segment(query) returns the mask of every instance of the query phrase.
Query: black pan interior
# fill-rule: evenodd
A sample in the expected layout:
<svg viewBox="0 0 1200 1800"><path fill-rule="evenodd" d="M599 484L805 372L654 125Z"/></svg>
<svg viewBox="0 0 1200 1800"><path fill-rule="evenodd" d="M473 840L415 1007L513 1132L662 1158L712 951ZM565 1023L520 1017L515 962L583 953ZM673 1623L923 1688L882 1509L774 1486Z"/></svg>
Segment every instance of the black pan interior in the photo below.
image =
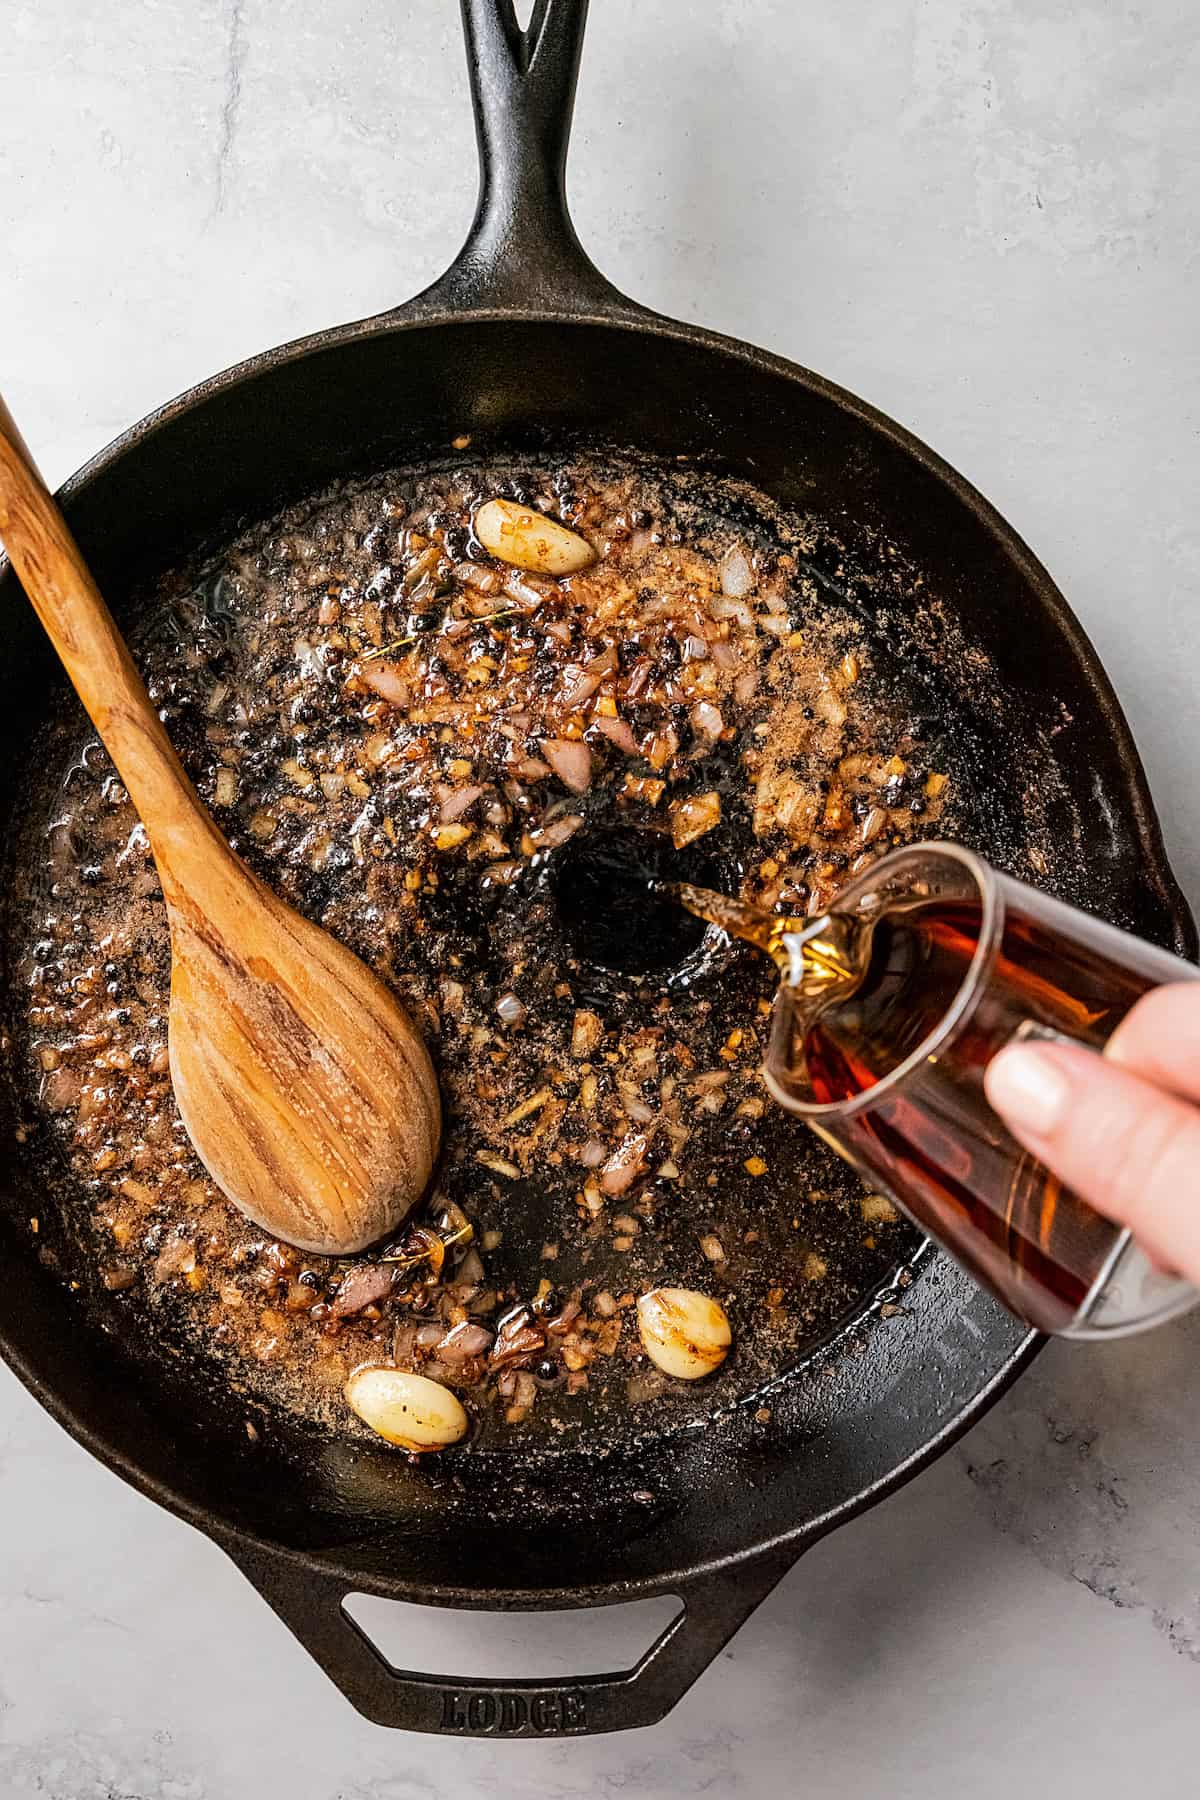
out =
<svg viewBox="0 0 1200 1800"><path fill-rule="evenodd" d="M974 841L1000 863L1153 940L1189 950L1189 924L1166 870L1122 722L1103 683L1089 676L1045 577L966 488L828 389L760 356L665 331L510 319L352 329L275 360L242 381L215 383L72 484L70 518L119 618L155 575L221 542L237 527L346 475L445 454L454 437L470 432L481 450L530 454L612 442L614 394L619 390L621 440L653 456L693 458L829 523L812 568L836 605L860 610L938 712L954 722L988 799ZM392 1455L273 1427L249 1442L242 1411L197 1388L185 1368L134 1357L116 1336L84 1321L28 1231L29 1214L45 1210L6 1090L4 1249L10 1282L9 1353L94 1448L172 1505L221 1529L315 1551L399 1590L575 1590L661 1575L835 1515L953 1428L966 1403L1003 1375L1024 1334L938 1255L921 1258L905 1315L884 1320L871 1308L772 1392L769 1431L742 1407L668 1442L534 1464L409 1469ZM10 838L27 792L29 747L62 682L30 611L8 578L8 652L0 678Z"/></svg>

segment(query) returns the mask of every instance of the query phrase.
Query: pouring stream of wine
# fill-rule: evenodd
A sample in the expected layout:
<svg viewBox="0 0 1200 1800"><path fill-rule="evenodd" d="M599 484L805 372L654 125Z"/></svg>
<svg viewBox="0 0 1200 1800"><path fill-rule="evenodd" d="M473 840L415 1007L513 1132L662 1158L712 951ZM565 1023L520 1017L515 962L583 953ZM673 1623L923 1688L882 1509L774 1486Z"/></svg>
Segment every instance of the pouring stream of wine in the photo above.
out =
<svg viewBox="0 0 1200 1800"><path fill-rule="evenodd" d="M676 883L668 888L688 911L731 935L750 943L772 957L794 1004L802 1003L808 1020L815 1019L829 1004L849 998L861 984L869 966L874 920L833 910L807 918L774 914L738 899L688 883Z"/></svg>

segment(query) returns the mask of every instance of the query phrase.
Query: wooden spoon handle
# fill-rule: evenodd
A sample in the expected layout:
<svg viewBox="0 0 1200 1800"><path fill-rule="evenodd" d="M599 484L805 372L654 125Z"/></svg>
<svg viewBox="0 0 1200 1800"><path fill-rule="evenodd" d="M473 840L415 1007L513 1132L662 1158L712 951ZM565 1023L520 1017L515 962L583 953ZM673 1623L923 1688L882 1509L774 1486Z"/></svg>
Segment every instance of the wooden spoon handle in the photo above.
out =
<svg viewBox="0 0 1200 1800"><path fill-rule="evenodd" d="M188 870L214 857L232 862L231 854L201 805L154 708L118 628L57 505L49 493L4 402L0 396L0 537L23 587L111 757L147 829L165 889L186 881Z"/></svg>

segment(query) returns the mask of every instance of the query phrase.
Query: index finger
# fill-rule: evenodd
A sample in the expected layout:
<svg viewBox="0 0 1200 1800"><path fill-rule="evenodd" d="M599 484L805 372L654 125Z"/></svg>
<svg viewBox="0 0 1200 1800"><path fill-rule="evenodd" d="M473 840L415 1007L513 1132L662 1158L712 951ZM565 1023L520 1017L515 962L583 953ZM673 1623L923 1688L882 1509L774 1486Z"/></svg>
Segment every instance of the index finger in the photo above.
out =
<svg viewBox="0 0 1200 1800"><path fill-rule="evenodd" d="M1194 1102L1200 1102L1200 979L1166 985L1150 991L1136 1003L1107 1044L1105 1058L1122 1066L1164 1090Z"/></svg>

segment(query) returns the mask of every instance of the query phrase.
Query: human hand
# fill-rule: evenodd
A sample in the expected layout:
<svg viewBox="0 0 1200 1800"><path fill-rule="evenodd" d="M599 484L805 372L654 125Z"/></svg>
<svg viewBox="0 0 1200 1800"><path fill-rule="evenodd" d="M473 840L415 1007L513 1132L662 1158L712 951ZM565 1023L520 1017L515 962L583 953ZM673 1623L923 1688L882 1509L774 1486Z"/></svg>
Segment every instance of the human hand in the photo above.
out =
<svg viewBox="0 0 1200 1800"><path fill-rule="evenodd" d="M1136 1004L1107 1044L1103 1058L1084 1048L1062 1044L1024 1042L1006 1047L991 1062L984 1077L987 1099L1018 1139L1099 1212L1129 1228L1152 1260L1200 1285L1200 983L1171 984L1151 991Z"/></svg>

